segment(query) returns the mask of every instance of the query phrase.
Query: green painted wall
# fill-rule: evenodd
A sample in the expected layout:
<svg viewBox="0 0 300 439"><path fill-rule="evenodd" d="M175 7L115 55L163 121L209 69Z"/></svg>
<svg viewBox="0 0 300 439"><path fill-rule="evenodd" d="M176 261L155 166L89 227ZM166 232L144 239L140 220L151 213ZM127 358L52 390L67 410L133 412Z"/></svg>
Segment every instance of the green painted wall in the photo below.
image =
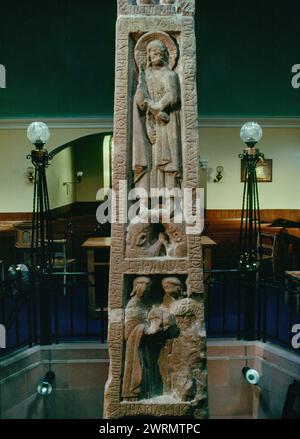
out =
<svg viewBox="0 0 300 439"><path fill-rule="evenodd" d="M7 89L0 89L0 117L29 117L42 116L46 117L106 115L111 115L113 106L114 64L114 24L116 13L116 2L109 0L29 0L23 1L1 0L0 9L0 63L5 65L7 73Z"/></svg>
<svg viewBox="0 0 300 439"><path fill-rule="evenodd" d="M56 117L111 116L113 108L114 64L114 47L116 11L116 0L28 0L24 1L0 0L0 64L5 65L7 73L7 89L0 89L0 118L31 117ZM281 3L270 0L197 0L196 30L198 49L198 86L200 114L210 116L300 116L300 89L296 90L291 87L291 66L300 62L300 29L299 22L300 0L287 0Z"/></svg>

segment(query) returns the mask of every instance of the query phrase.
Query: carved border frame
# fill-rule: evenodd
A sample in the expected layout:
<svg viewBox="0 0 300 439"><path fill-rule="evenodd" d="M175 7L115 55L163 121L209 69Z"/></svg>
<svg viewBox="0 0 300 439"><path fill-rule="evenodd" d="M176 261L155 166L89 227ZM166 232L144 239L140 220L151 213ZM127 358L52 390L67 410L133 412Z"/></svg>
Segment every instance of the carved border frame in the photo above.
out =
<svg viewBox="0 0 300 439"><path fill-rule="evenodd" d="M142 5L130 4L128 0L118 0L118 15L129 15L140 14L152 16L155 15L164 16L176 13L184 15L194 15L195 11L195 0L176 0L174 5Z"/></svg>

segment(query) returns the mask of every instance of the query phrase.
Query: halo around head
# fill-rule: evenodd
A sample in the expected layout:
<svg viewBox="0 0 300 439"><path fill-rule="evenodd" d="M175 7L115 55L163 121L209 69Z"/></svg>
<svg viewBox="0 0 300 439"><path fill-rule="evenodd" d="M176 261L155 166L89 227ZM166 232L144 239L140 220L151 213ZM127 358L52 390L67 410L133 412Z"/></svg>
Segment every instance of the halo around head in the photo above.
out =
<svg viewBox="0 0 300 439"><path fill-rule="evenodd" d="M137 65L139 69L143 66L145 67L147 64L147 47L150 42L157 40L163 43L166 47L169 53L169 65L171 69L174 69L176 66L178 58L178 49L176 44L174 40L165 32L158 31L156 32L149 32L143 35L138 41L135 48L135 60Z"/></svg>

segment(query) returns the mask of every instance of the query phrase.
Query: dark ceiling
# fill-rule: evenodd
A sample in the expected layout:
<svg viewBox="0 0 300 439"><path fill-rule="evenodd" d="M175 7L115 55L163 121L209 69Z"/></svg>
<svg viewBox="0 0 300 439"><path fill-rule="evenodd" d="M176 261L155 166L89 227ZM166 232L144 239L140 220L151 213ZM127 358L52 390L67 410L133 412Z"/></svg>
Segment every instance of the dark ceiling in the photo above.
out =
<svg viewBox="0 0 300 439"><path fill-rule="evenodd" d="M0 89L0 118L35 117L70 117L111 116L113 111L114 61L116 0L19 0L1 0L0 35L0 63L6 67L7 77L7 89ZM291 67L300 62L300 29L299 22L300 0L287 0L281 3L270 0L197 0L196 30L198 57L198 79L199 111L201 116L300 116L300 89L293 89L291 85Z"/></svg>

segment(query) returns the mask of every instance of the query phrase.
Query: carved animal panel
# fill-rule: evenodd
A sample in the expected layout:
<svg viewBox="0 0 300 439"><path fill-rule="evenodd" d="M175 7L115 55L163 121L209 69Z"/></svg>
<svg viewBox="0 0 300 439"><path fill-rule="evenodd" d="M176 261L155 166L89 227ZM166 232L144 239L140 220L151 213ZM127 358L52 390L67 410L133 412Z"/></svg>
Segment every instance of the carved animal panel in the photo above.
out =
<svg viewBox="0 0 300 439"><path fill-rule="evenodd" d="M136 223L130 223L127 229L126 246L126 258L132 258L136 259L161 257L168 258L187 258L187 242L183 224L168 223L164 224Z"/></svg>

